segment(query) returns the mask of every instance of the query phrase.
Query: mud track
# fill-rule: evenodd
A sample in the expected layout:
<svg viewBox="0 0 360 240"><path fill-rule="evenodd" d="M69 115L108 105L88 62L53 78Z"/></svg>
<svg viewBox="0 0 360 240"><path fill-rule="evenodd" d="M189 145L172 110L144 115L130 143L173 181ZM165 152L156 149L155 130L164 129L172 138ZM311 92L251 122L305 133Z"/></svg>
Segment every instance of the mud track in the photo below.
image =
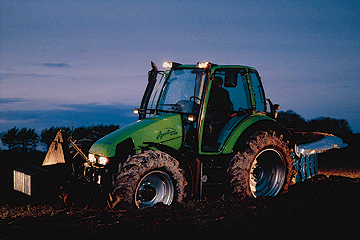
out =
<svg viewBox="0 0 360 240"><path fill-rule="evenodd" d="M358 239L360 232L360 222L353 218L360 215L360 179L335 176L320 175L312 179L291 187L289 192L274 198L261 198L241 201L237 199L224 197L216 200L210 200L206 199L202 201L189 200L181 204L170 206L159 204L152 208L133 211L108 211L87 206L83 207L71 207L58 204L46 205L32 204L16 206L8 205L1 206L0 225L0 239L98 239L131 239L180 238L191 239L195 238L206 239L232 238L235 236L240 239L259 239L271 237L278 239L298 239L302 238L313 239Z"/></svg>
<svg viewBox="0 0 360 240"><path fill-rule="evenodd" d="M69 206L62 204L57 200L47 201L40 201L30 200L13 191L0 192L0 228L0 239L133 239L247 239L325 239L359 239L360 233L360 222L358 218L360 214L360 168L357 154L344 156L343 152L339 151L319 158L319 175L302 183L290 186L288 193L280 195L275 198L261 198L246 200L241 200L225 196L219 199L198 201L189 199L185 200L183 204L177 204L170 206L158 204L153 208L131 211L112 211L99 208L93 205Z"/></svg>

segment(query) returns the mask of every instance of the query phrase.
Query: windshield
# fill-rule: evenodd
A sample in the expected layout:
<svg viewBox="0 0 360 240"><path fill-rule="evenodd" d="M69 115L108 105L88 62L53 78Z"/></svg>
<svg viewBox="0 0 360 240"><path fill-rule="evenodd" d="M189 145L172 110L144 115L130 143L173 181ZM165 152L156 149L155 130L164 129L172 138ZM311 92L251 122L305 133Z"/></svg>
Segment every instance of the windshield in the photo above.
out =
<svg viewBox="0 0 360 240"><path fill-rule="evenodd" d="M200 104L202 94L204 87L205 78L206 74L205 74L203 69L175 69L177 70L172 70L169 77L166 81L163 87L158 103L157 110L171 111L185 113L193 113Z"/></svg>

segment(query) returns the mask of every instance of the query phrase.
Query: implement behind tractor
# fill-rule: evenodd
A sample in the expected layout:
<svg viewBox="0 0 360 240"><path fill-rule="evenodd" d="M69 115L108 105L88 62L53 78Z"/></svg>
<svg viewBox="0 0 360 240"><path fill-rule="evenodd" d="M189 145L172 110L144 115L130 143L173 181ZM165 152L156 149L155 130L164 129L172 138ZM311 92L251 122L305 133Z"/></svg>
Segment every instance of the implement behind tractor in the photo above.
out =
<svg viewBox="0 0 360 240"><path fill-rule="evenodd" d="M252 198L262 196L274 196L287 191L291 184L304 181L316 175L318 170L317 155L329 149L347 147L339 137L324 133L300 131L286 128L276 121L278 106L266 98L260 76L255 68L241 65L219 65L207 62L201 62L195 65L165 62L163 66L170 69L160 72L154 62L148 76L148 83L139 109L134 110L140 116L138 121L115 131L94 142L88 151L79 148L78 143L58 133L44 161L42 169L62 167L68 176L81 181L80 187L91 185L110 196L108 203L111 208L124 207L133 207L140 208L151 207L160 202L169 205L175 202L181 203L187 198L217 197L224 193L231 193L242 198ZM14 189L28 194L33 179L46 173L30 174L23 170L14 170ZM66 180L68 187L73 181ZM54 176L48 173L49 179ZM72 151L68 150L69 145Z"/></svg>
<svg viewBox="0 0 360 240"><path fill-rule="evenodd" d="M69 181L74 178L75 175L79 174L79 166L88 161L87 154L82 151L83 146L85 141L88 145L93 143L94 141L90 139L82 139L74 142L71 137L66 137L67 133L60 131L58 131L49 148L41 167L32 165L20 168L14 170L14 189L30 196L37 197L51 196L60 194L64 186L68 186Z"/></svg>

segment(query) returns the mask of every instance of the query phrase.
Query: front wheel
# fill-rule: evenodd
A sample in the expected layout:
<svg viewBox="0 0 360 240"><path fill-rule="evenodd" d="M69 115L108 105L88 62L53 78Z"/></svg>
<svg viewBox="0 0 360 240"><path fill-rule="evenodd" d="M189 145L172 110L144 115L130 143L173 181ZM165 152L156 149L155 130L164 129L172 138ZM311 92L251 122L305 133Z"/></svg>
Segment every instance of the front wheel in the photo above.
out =
<svg viewBox="0 0 360 240"><path fill-rule="evenodd" d="M229 165L228 172L230 175L230 182L233 188L233 192L243 197L250 197L269 196L274 197L281 192L287 192L293 172L292 162L294 161L290 154L287 142L283 141L283 135L279 136L273 131L260 131L251 136L247 144L247 149L244 151L240 151L234 156Z"/></svg>
<svg viewBox="0 0 360 240"><path fill-rule="evenodd" d="M174 196L174 187L173 182L169 175L165 171L155 170L157 171L152 171L144 176L140 181L136 188L135 193L135 204L138 208L151 207L156 203L161 202L166 205L170 205L172 203Z"/></svg>
<svg viewBox="0 0 360 240"><path fill-rule="evenodd" d="M178 161L169 155L163 152L150 150L139 154L129 157L125 163L119 165L119 171L112 195L113 201L111 205L113 209L124 204L134 206L140 209L153 206L157 203L162 203L169 206L172 202L177 202L181 203L186 196L185 186L188 184L184 176L184 172L181 168Z"/></svg>

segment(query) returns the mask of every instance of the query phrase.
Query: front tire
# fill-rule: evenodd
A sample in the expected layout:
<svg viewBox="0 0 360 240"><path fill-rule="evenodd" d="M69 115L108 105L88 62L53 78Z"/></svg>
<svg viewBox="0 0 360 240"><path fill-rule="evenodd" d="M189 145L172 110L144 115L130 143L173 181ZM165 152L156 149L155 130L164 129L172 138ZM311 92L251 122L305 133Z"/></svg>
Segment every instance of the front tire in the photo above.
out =
<svg viewBox="0 0 360 240"><path fill-rule="evenodd" d="M186 196L185 188L187 182L184 176L184 172L181 168L177 160L164 152L150 150L139 154L129 157L125 163L119 165L119 171L114 190L112 194L115 198L112 204L113 209L120 205L130 205L140 209L154 206L155 204L160 202L166 205L169 205L174 202L181 203Z"/></svg>
<svg viewBox="0 0 360 240"><path fill-rule="evenodd" d="M230 175L230 182L234 193L242 198L247 197L251 197L268 196L275 197L281 192L286 192L290 184L293 171L292 163L294 161L290 154L288 143L284 141L282 135L278 136L275 131L259 131L252 135L247 143L246 149L235 154L229 165L228 172Z"/></svg>

